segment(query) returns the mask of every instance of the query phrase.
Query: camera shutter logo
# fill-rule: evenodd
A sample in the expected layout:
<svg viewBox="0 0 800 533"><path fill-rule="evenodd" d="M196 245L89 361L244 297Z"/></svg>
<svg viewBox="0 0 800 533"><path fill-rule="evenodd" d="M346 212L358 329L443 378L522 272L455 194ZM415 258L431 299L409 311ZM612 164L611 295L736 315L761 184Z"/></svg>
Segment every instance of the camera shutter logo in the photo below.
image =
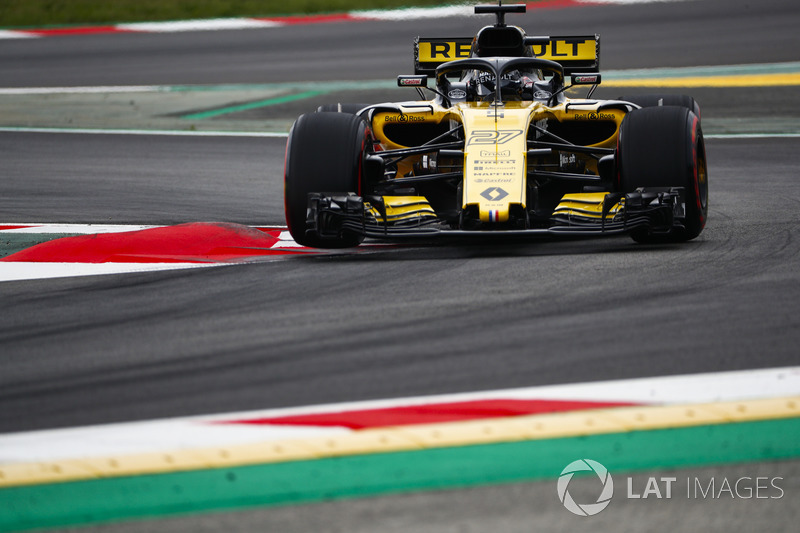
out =
<svg viewBox="0 0 800 533"><path fill-rule="evenodd" d="M568 464L561 473L557 483L557 491L560 500L567 510L579 516L592 516L597 514L607 507L613 496L613 481L611 476L603 465L590 459L580 459ZM594 472L599 478L603 485L602 491L595 503L581 504L576 503L571 496L568 490L568 486L574 474L582 471Z"/></svg>

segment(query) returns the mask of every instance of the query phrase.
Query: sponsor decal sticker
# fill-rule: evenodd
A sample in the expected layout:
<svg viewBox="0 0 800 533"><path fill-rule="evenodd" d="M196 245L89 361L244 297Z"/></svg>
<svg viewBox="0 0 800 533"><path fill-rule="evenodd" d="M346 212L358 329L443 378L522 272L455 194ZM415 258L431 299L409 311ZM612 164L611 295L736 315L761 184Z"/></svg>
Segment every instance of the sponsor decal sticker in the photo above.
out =
<svg viewBox="0 0 800 533"><path fill-rule="evenodd" d="M561 153L559 154L560 162L560 166L568 166L577 163L577 156L572 153L569 154Z"/></svg>
<svg viewBox="0 0 800 533"><path fill-rule="evenodd" d="M598 120L615 120L615 116L613 113L593 112L587 113L577 113L573 116L573 120L591 120L589 121Z"/></svg>
<svg viewBox="0 0 800 533"><path fill-rule="evenodd" d="M514 181L513 178L502 178L496 177L498 178L478 178L473 180L474 183L510 183Z"/></svg>
<svg viewBox="0 0 800 533"><path fill-rule="evenodd" d="M424 117L415 115L410 115L403 113L396 115L386 115L384 120L388 123L399 123L420 122L424 122Z"/></svg>
<svg viewBox="0 0 800 533"><path fill-rule="evenodd" d="M423 84L423 79L419 78L403 78L399 79L399 84L403 86L422 86Z"/></svg>
<svg viewBox="0 0 800 533"><path fill-rule="evenodd" d="M506 150L494 152L490 151L482 150L480 152L480 157L511 157L511 150Z"/></svg>

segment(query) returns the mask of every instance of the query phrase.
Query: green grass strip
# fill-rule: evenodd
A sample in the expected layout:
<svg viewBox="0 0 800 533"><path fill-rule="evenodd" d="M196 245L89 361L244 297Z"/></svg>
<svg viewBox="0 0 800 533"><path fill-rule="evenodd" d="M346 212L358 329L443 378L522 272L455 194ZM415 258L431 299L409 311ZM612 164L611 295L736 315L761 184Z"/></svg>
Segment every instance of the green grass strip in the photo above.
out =
<svg viewBox="0 0 800 533"><path fill-rule="evenodd" d="M11 488L0 490L0 531L12 531L261 506L295 504L405 492L557 478L564 466L577 459L589 458L603 463L612 474L640 470L788 459L800 456L800 418L713 425L545 440L535 440L416 451L339 457L307 461L280 463Z"/></svg>
<svg viewBox="0 0 800 533"><path fill-rule="evenodd" d="M273 98L224 107L211 110L183 115L183 119L199 120L212 118L232 113L255 109L309 98L324 94L328 91L307 91L300 93L292 94Z"/></svg>

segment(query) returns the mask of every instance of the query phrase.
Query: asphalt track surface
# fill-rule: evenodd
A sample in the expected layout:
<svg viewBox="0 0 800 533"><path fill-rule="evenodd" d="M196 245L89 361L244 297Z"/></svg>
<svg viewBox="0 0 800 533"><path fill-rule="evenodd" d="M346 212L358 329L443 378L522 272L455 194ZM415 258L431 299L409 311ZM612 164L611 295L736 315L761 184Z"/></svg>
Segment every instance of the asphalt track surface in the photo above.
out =
<svg viewBox="0 0 800 533"><path fill-rule="evenodd" d="M560 383L795 365L800 342L799 195L796 185L798 138L708 139L711 206L708 227L696 241L680 245L640 246L625 238L406 246L200 270L0 283L0 360L0 431L4 432L250 409ZM81 135L0 132L1 222L62 222L168 224L194 221L281 224L283 139ZM318 25L279 29L156 35L79 36L0 43L0 87L253 82L389 78L410 65L410 42L414 35L469 35L477 25L474 19ZM705 0L699 2L536 12L514 20L532 33L601 33L605 69L794 61L800 45L800 11L793 0L758 2ZM529 531L531 510L490 521L474 501L509 502L519 489L537 497L538 484L522 486L441 493L449 505L415 496L381 499L377 508L358 503L315 506L321 530L395 529ZM670 516L697 517L713 529L731 529L739 516L761 516L770 530L790 529L796 516L785 507L758 515L743 507L709 518L707 505L695 509L633 510L624 516L659 531ZM302 532L302 509L216 516L246 530L292 523ZM170 530L230 529L198 518L202 523L176 521L159 524ZM733 118L748 112L747 101L715 112ZM753 100L769 108L770 91L751 90ZM415 501L430 511L407 525ZM361 516L358 527L336 516ZM576 527L553 517L552 526ZM798 476L796 463L783 469ZM399 522L379 522L394 513Z"/></svg>
<svg viewBox="0 0 800 533"><path fill-rule="evenodd" d="M208 270L2 283L0 290L6 308L0 326L3 355L0 426L6 431L260 408L558 383L789 365L797 362L798 325L797 280L798 229L794 155L798 140L709 140L712 210L703 237L684 245L639 246L626 237L565 241L455 243L307 257ZM176 223L194 220L219 220L268 224L281 222L281 140L30 134L0 136L8 157L2 166L30 171L29 198L12 216L18 221L34 219L36 210L47 208L46 218L66 221L68 209L95 222ZM25 145L40 148L25 158ZM14 188L27 187L22 176Z"/></svg>
<svg viewBox="0 0 800 533"><path fill-rule="evenodd" d="M318 24L258 30L162 34L130 34L73 36L67 41L60 39L9 41L0 44L0 87L173 84L258 83L301 80L308 81L391 79L402 73L412 73L412 41L415 36L471 36L479 26L492 22L490 16L346 24ZM508 20L522 27L531 35L601 34L601 68L608 69L742 64L798 60L800 14L793 0L702 0L695 2L589 7L561 10L535 10Z"/></svg>

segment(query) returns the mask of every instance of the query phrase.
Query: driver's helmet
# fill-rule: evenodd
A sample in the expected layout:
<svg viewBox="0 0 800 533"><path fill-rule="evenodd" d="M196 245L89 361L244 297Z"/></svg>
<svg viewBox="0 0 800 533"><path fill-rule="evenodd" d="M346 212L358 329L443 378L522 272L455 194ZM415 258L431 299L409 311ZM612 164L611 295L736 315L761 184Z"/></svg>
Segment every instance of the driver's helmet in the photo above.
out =
<svg viewBox="0 0 800 533"><path fill-rule="evenodd" d="M535 91L534 83L543 80L543 76L540 70L536 69L507 70L501 77L499 84L499 91L503 101L511 101L532 100ZM496 96L498 89L494 73L480 70L472 70L464 77L470 93L478 100Z"/></svg>

